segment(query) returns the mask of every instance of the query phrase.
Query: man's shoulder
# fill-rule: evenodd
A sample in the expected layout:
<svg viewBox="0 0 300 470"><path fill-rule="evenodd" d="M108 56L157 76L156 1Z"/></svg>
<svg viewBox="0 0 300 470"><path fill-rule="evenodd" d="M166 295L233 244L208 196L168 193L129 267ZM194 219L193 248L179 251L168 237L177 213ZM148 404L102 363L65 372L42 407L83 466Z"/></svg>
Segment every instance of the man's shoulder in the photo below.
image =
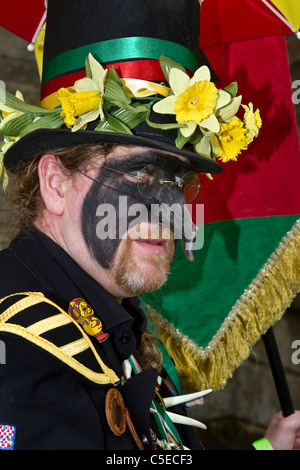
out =
<svg viewBox="0 0 300 470"><path fill-rule="evenodd" d="M9 247L0 251L0 298L18 291L28 291L41 290L42 287L40 281L35 277L33 273Z"/></svg>
<svg viewBox="0 0 300 470"><path fill-rule="evenodd" d="M40 292L18 292L7 296L0 299L0 334L11 338L20 339L38 348L86 379L98 384L116 383L119 379L112 370L107 367L95 350L90 339L68 313Z"/></svg>

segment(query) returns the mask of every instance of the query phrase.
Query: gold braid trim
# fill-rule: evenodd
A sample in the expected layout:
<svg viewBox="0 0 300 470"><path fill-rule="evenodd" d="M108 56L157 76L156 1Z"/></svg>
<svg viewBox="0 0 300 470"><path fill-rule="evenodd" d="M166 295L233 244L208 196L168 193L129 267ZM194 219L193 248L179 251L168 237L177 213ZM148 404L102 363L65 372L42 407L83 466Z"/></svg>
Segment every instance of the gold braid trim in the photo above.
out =
<svg viewBox="0 0 300 470"><path fill-rule="evenodd" d="M234 305L215 335L205 348L201 347L177 329L159 314L148 306L144 307L152 321L169 354L173 359L180 378L184 385L198 390L210 388L217 389L223 388L238 366L249 357L252 347L267 330L276 322L280 320L294 298L300 291L300 218L287 234L251 283Z"/></svg>
<svg viewBox="0 0 300 470"><path fill-rule="evenodd" d="M66 312L63 309L39 292L21 292L12 294L0 299L0 304L7 299L15 296L24 295L25 297L11 306L0 315L0 331L17 335L25 339L42 348L75 370L88 379L98 384L116 384L120 380L113 370L106 366L96 351L88 335L84 332L76 321ZM16 324L5 323L14 315L26 308L38 304L48 303L53 306L60 313L46 319L33 324L26 328ZM68 323L73 323L80 332L83 338L60 347L57 346L39 335L50 329L59 327ZM71 356L90 348L94 356L101 368L103 373L96 372L90 369Z"/></svg>

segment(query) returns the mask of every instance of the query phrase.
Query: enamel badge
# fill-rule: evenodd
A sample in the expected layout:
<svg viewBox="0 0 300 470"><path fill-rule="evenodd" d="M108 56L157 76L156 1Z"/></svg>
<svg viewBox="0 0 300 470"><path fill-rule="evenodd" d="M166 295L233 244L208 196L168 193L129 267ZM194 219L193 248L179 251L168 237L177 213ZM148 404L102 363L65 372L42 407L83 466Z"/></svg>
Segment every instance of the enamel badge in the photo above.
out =
<svg viewBox="0 0 300 470"><path fill-rule="evenodd" d="M94 314L94 310L90 307L84 299L80 298L77 298L70 302L69 307L69 313L72 317L75 320L81 325L87 334L96 338L99 342L103 342L108 338L109 334L103 332L102 323Z"/></svg>
<svg viewBox="0 0 300 470"><path fill-rule="evenodd" d="M16 433L16 427L12 425L2 424L0 424L0 450L13 450L14 448L15 439Z"/></svg>

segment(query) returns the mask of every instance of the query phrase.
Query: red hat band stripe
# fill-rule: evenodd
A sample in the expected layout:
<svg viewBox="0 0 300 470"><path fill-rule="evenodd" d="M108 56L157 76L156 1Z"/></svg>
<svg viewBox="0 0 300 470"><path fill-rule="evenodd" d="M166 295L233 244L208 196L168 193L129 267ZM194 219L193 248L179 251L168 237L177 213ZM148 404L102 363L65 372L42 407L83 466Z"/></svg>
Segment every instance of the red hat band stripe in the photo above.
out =
<svg viewBox="0 0 300 470"><path fill-rule="evenodd" d="M164 81L165 79L163 72L160 65L159 61L155 60L137 60L135 61L130 61L120 62L112 64L102 66L109 69L114 67L120 78L132 78L150 81ZM41 94L41 100L56 92L61 88L67 88L74 85L75 81L85 77L86 73L84 69L79 71L57 77L50 80L42 87Z"/></svg>

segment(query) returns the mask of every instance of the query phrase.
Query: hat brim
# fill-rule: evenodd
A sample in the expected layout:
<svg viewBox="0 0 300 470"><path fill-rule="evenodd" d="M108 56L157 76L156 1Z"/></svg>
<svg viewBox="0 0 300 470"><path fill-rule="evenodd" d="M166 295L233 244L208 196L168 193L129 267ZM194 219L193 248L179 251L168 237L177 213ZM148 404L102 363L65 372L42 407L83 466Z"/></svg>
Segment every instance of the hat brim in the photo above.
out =
<svg viewBox="0 0 300 470"><path fill-rule="evenodd" d="M9 148L5 154L4 159L4 165L8 170L13 172L21 162L29 161L34 155L56 149L61 148L71 147L76 145L92 143L111 143L140 146L164 151L185 157L193 162L196 171L206 173L220 173L224 170L220 164L204 156L197 154L190 150L186 149L180 149L167 142L145 136L107 132L88 130L72 132L68 129L65 128L61 129L39 129L26 135Z"/></svg>

